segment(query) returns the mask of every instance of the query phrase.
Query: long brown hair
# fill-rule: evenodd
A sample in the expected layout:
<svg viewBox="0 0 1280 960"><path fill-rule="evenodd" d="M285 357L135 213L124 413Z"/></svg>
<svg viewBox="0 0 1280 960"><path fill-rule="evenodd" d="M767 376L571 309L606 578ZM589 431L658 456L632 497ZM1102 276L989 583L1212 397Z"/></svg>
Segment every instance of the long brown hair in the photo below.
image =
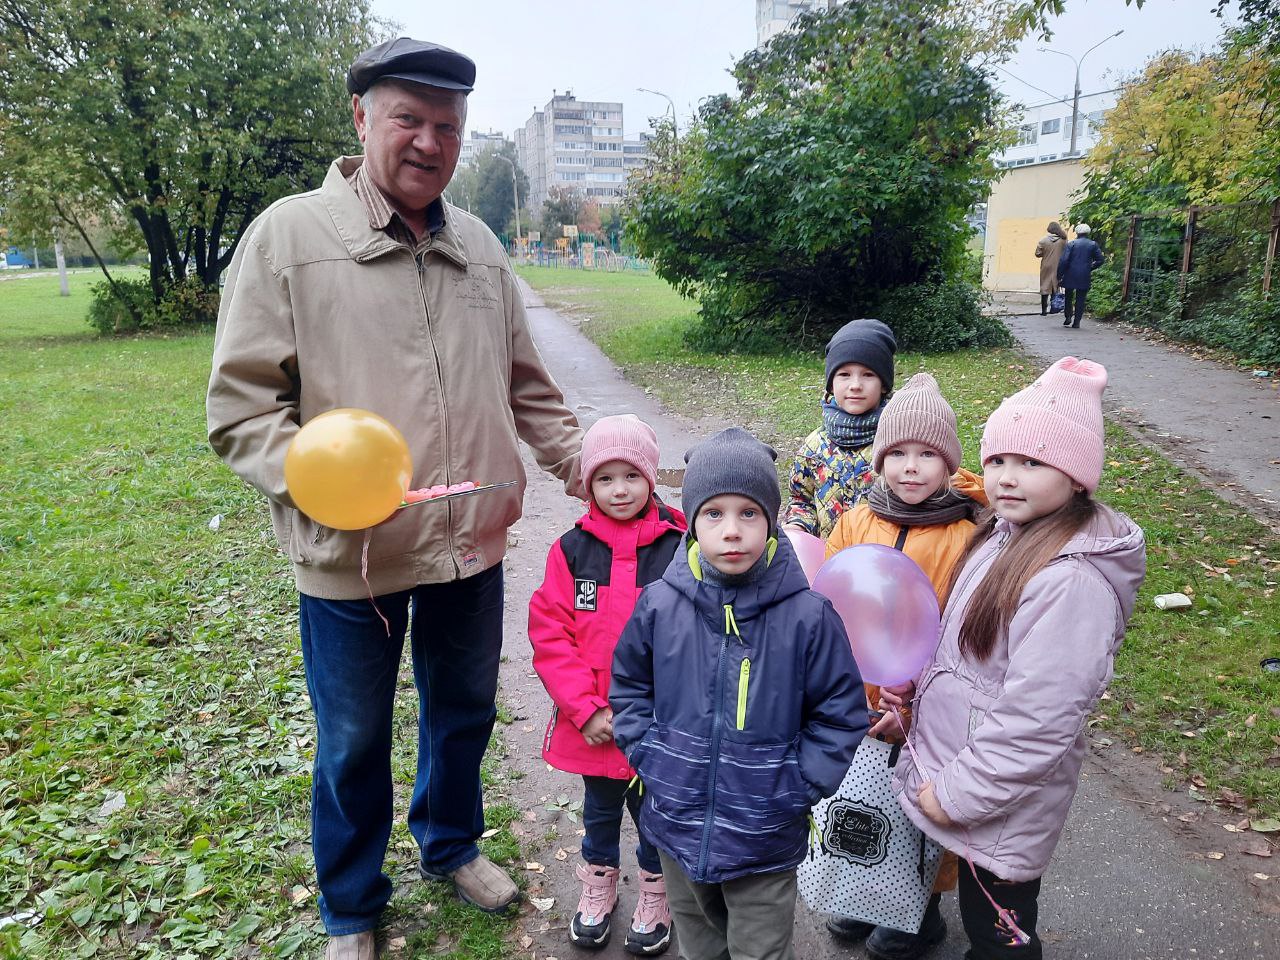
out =
<svg viewBox="0 0 1280 960"><path fill-rule="evenodd" d="M962 655L978 660L989 658L998 637L1006 631L1016 611L1023 591L1030 579L1052 560L1066 543L1097 515L1097 502L1083 491L1073 495L1067 503L1057 510L1024 526L1019 534L998 556L974 592L964 613L959 635L959 645ZM993 535L997 515L991 512L979 522L962 555L953 566L946 594L948 602L963 568L976 550Z"/></svg>

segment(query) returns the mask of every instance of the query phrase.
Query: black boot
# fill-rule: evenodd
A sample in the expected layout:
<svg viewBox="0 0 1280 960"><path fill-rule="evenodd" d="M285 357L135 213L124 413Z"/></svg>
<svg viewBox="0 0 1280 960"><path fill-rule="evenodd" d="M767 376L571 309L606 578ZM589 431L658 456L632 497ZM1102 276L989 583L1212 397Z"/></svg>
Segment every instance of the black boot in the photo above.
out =
<svg viewBox="0 0 1280 960"><path fill-rule="evenodd" d="M866 939L874 930L878 929L874 924L848 917L832 915L826 918L826 926L829 932L838 939L849 942L860 942Z"/></svg>
<svg viewBox="0 0 1280 960"><path fill-rule="evenodd" d="M940 894L934 893L929 902L917 934L907 933L884 927L876 927L867 939L865 945L866 954L874 960L914 960L923 956L946 937L947 928L939 910Z"/></svg>

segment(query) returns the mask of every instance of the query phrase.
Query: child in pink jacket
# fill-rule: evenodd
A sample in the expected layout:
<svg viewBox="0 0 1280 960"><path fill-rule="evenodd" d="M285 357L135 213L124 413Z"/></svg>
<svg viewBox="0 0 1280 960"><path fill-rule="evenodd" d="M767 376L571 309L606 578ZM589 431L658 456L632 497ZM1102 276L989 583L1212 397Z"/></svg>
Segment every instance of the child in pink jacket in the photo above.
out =
<svg viewBox="0 0 1280 960"><path fill-rule="evenodd" d="M1100 364L1068 357L1056 362L1031 386L1005 400L987 422L981 443L985 487L993 512L978 528L956 567L945 608L940 646L915 685L881 693L887 702L898 702L914 686L913 720L909 739L914 759L902 758L895 782L904 811L925 832L975 866L960 865L959 908L974 960L1042 957L1036 929L1040 883L1065 823L1086 750L1085 726L1090 712L1112 678L1113 662L1145 572L1145 537L1132 520L1093 499L1102 471L1104 430L1101 401L1107 373ZM987 894L1007 912L996 912Z"/></svg>
<svg viewBox="0 0 1280 960"><path fill-rule="evenodd" d="M640 788L630 786L634 773L614 742L608 696L614 649L645 585L660 579L687 529L684 514L662 503L654 493L658 459L657 438L652 428L631 414L600 419L584 435L580 467L590 495L588 511L549 551L544 582L530 599L529 630L535 668L555 704L542 746L545 760L558 769L582 775L584 783L582 863L576 868L582 895L568 932L573 945L598 950L608 943L620 872L620 830L625 807L640 830ZM641 834L638 847L639 897L626 938L627 951L643 955L664 953L670 942L671 922L658 852Z"/></svg>

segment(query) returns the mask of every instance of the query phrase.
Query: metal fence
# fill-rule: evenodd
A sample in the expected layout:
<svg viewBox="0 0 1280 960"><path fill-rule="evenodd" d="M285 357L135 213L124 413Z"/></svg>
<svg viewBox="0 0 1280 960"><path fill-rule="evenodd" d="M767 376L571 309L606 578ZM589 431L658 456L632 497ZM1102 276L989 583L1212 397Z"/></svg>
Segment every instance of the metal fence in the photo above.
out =
<svg viewBox="0 0 1280 960"><path fill-rule="evenodd" d="M1183 319L1191 319L1207 303L1224 301L1257 284L1264 298L1270 295L1280 229L1280 198L1268 203L1244 203L1189 207L1138 214L1111 226L1111 243L1126 242L1119 300L1133 307L1163 309L1171 302L1179 303Z"/></svg>
<svg viewBox="0 0 1280 960"><path fill-rule="evenodd" d="M514 263L556 268L591 270L616 273L627 272L650 272L649 262L639 257L621 254L607 248L597 248L591 251L576 249L561 250L547 249L537 245L530 249L513 245L507 249Z"/></svg>

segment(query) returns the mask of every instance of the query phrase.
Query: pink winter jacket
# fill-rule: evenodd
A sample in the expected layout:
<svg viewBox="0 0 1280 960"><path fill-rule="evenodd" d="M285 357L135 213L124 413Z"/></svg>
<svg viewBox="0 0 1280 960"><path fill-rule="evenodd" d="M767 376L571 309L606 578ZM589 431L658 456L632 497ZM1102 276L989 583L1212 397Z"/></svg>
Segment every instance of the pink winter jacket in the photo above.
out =
<svg viewBox="0 0 1280 960"><path fill-rule="evenodd" d="M944 612L940 645L918 681L910 739L924 769L924 776L904 752L893 783L906 814L929 836L1007 881L1024 882L1041 876L1054 852L1076 790L1086 748L1085 723L1112 676L1113 662L1145 572L1144 533L1127 517L1101 505L1096 519L1063 547L1058 556L1028 582L1005 637L998 639L988 660L977 662L960 655L958 641L961 622L974 591L1017 527L1000 519L991 537L967 561ZM918 807L917 793L926 779L932 779L941 807L957 825L945 829L930 822Z"/></svg>
<svg viewBox="0 0 1280 960"><path fill-rule="evenodd" d="M593 746L585 742L580 729L600 707L607 707L614 649L645 585L660 579L679 545L686 526L683 514L653 498L647 511L629 521L612 520L592 502L587 513L549 550L544 581L530 600L528 633L533 649L533 665L555 705L543 741L543 758L553 766L566 772L628 780L634 773L614 742Z"/></svg>

